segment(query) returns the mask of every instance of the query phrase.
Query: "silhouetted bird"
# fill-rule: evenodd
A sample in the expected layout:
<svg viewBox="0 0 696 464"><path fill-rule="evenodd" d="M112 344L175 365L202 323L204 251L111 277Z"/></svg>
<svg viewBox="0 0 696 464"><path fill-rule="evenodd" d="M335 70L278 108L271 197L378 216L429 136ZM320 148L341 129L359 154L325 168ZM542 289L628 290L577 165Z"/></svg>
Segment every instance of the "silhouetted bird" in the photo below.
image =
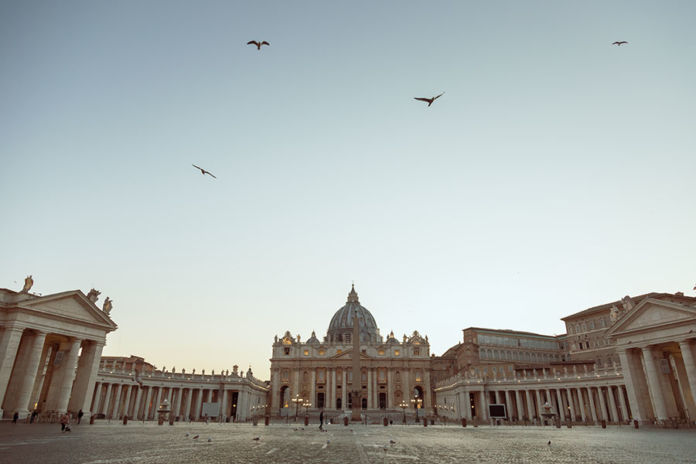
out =
<svg viewBox="0 0 696 464"><path fill-rule="evenodd" d="M253 440L256 441L260 441L260 437L254 437Z"/></svg>
<svg viewBox="0 0 696 464"><path fill-rule="evenodd" d="M216 178L217 177L210 172L194 164L191 165L193 166L201 171L202 175L208 174L209 175L214 178Z"/></svg>
<svg viewBox="0 0 696 464"><path fill-rule="evenodd" d="M252 44L257 46L257 50L260 50L262 45L265 45L270 46L270 44L266 41L259 42L257 41L252 40L252 41L247 42L247 45L251 45Z"/></svg>
<svg viewBox="0 0 696 464"><path fill-rule="evenodd" d="M624 44L626 44L629 42L625 41L616 41L611 44L614 45L620 46Z"/></svg>
<svg viewBox="0 0 696 464"><path fill-rule="evenodd" d="M396 444L396 441L392 439L390 439L390 445L392 445Z"/></svg>
<svg viewBox="0 0 696 464"><path fill-rule="evenodd" d="M551 445L551 441L549 440L547 444L550 448Z"/></svg>
<svg viewBox="0 0 696 464"><path fill-rule="evenodd" d="M210 438L209 437L207 441L209 442L212 442L212 439Z"/></svg>
<svg viewBox="0 0 696 464"><path fill-rule="evenodd" d="M434 97L429 98L419 97L414 97L415 100L426 102L428 103L428 107L438 98L444 94L445 92L442 93Z"/></svg>
<svg viewBox="0 0 696 464"><path fill-rule="evenodd" d="M194 440L199 438L199 435L195 435L193 438Z"/></svg>

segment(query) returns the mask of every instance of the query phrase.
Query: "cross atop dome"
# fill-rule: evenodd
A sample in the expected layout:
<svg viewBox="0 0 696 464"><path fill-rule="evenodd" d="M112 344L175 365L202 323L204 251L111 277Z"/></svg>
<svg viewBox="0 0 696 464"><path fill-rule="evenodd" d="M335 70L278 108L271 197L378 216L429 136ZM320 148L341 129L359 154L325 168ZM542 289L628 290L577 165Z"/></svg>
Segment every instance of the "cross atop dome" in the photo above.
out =
<svg viewBox="0 0 696 464"><path fill-rule="evenodd" d="M357 292L356 292L354 287L354 283L353 282L352 287L350 293L348 294L347 303L355 303L359 304L359 301Z"/></svg>

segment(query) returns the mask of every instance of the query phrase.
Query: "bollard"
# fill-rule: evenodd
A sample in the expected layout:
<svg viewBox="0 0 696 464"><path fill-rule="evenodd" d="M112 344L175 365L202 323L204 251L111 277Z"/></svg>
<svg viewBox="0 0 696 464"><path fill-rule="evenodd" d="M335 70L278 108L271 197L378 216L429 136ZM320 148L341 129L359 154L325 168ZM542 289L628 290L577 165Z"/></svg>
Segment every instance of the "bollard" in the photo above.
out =
<svg viewBox="0 0 696 464"><path fill-rule="evenodd" d="M257 417L253 417L252 421L252 425L255 426L259 425L258 424L258 419Z"/></svg>
<svg viewBox="0 0 696 464"><path fill-rule="evenodd" d="M466 427L467 425L467 420L466 418L462 418L461 421L462 427Z"/></svg>
<svg viewBox="0 0 696 464"><path fill-rule="evenodd" d="M566 423L567 427L568 428L572 428L572 423L569 419Z"/></svg>
<svg viewBox="0 0 696 464"><path fill-rule="evenodd" d="M634 418L633 423L635 429L639 429L639 424L638 420L635 420Z"/></svg>
<svg viewBox="0 0 696 464"><path fill-rule="evenodd" d="M304 425L307 426L309 425L309 417L307 414L304 418Z"/></svg>
<svg viewBox="0 0 696 464"><path fill-rule="evenodd" d="M123 417L123 425L127 425L128 421L128 417L129 416L125 415Z"/></svg>
<svg viewBox="0 0 696 464"><path fill-rule="evenodd" d="M348 423L349 421L347 416L344 416L343 420L344 426L348 426Z"/></svg>
<svg viewBox="0 0 696 464"><path fill-rule="evenodd" d="M264 422L265 426L268 426L270 421L270 416L266 415L265 417L265 421Z"/></svg>
<svg viewBox="0 0 696 464"><path fill-rule="evenodd" d="M160 414L158 418L158 425L163 425L164 421L163 415Z"/></svg>
<svg viewBox="0 0 696 464"><path fill-rule="evenodd" d="M427 425L427 419L425 418L423 418L423 423L424 427L427 427L428 423Z"/></svg>
<svg viewBox="0 0 696 464"><path fill-rule="evenodd" d="M606 429L606 420L603 419L601 422L601 425L603 429Z"/></svg>
<svg viewBox="0 0 696 464"><path fill-rule="evenodd" d="M90 418L89 423L90 425L94 425L95 421L95 415L91 415Z"/></svg>
<svg viewBox="0 0 696 464"><path fill-rule="evenodd" d="M383 424L385 427L388 426L388 421L387 417L384 417L383 420Z"/></svg>
<svg viewBox="0 0 696 464"><path fill-rule="evenodd" d="M555 421L556 428L561 428L561 422L560 418L556 418L558 419Z"/></svg>
<svg viewBox="0 0 696 464"><path fill-rule="evenodd" d="M174 425L175 420L175 416L170 414L169 419L169 425L172 426Z"/></svg>

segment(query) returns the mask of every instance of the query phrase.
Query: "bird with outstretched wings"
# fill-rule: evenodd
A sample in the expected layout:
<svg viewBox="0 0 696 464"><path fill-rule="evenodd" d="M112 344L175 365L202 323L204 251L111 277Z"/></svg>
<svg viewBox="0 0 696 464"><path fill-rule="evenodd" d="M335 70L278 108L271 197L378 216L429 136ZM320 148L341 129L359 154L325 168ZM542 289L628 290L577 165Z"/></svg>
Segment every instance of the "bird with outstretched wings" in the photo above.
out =
<svg viewBox="0 0 696 464"><path fill-rule="evenodd" d="M428 107L430 107L435 100L443 95L445 92L442 93L434 97L429 98L421 97L414 97L415 100L426 102L428 103Z"/></svg>
<svg viewBox="0 0 696 464"><path fill-rule="evenodd" d="M627 41L616 41L611 44L613 45L620 46L625 44L629 44L628 43Z"/></svg>
<svg viewBox="0 0 696 464"><path fill-rule="evenodd" d="M203 175L207 174L216 179L216 176L214 175L210 172L194 164L191 165L201 171L202 176Z"/></svg>
<svg viewBox="0 0 696 464"><path fill-rule="evenodd" d="M260 50L262 45L264 45L271 46L269 45L271 44L266 41L259 42L259 41L252 40L252 41L247 42L247 45L255 45L257 48L257 50Z"/></svg>

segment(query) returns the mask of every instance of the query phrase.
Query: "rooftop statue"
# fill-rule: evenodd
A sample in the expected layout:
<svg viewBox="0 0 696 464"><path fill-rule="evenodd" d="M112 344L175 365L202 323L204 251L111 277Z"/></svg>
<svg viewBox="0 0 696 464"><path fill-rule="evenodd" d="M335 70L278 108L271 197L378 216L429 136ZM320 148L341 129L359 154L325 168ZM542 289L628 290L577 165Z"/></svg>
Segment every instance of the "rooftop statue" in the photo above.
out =
<svg viewBox="0 0 696 464"><path fill-rule="evenodd" d="M87 293L87 297L92 303L96 303L96 302L98 299L101 292L93 288L92 288L88 294Z"/></svg>
<svg viewBox="0 0 696 464"><path fill-rule="evenodd" d="M103 304L103 311L107 316L111 314L110 313L112 308L112 300L108 297L107 296Z"/></svg>
<svg viewBox="0 0 696 464"><path fill-rule="evenodd" d="M25 278L25 282L22 291L21 289L21 293L28 293L31 288L32 287L34 282L31 274Z"/></svg>
<svg viewBox="0 0 696 464"><path fill-rule="evenodd" d="M617 321L619 317L620 312L616 305L613 305L610 310L610 320L612 323Z"/></svg>

